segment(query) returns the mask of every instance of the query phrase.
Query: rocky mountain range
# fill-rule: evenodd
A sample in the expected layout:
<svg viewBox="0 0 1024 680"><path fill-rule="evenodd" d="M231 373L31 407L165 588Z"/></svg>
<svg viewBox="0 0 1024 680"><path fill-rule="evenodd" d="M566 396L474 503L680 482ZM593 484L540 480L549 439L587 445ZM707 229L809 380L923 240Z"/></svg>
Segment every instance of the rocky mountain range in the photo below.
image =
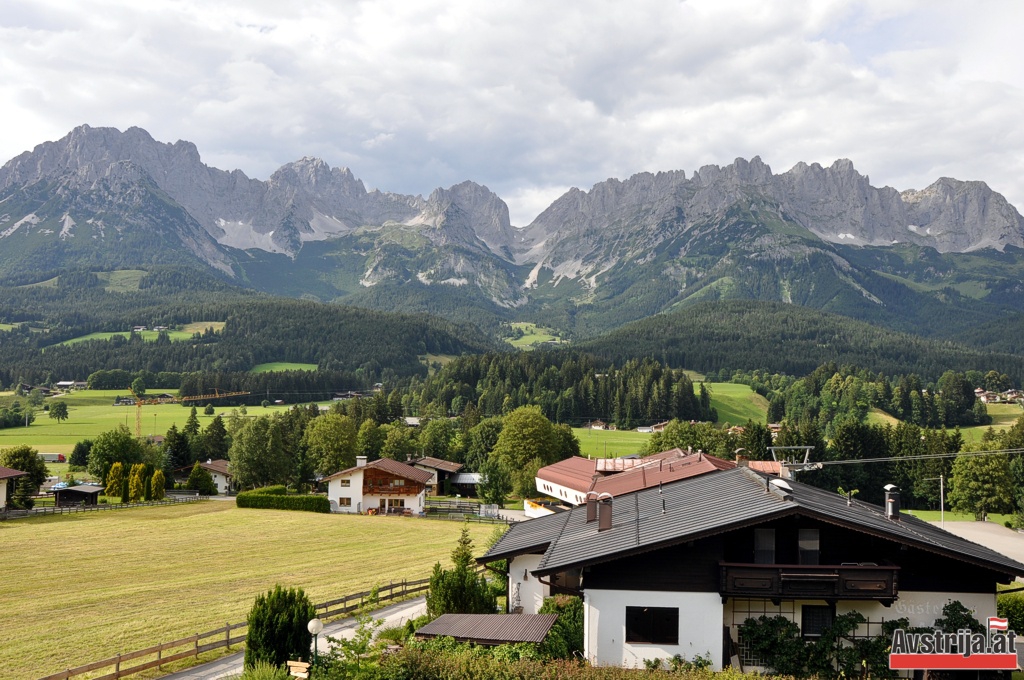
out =
<svg viewBox="0 0 1024 680"><path fill-rule="evenodd" d="M943 178L921 191L876 187L846 159L825 167L801 163L778 175L758 158L702 168L688 177L684 171L638 174L626 180L609 179L585 191L571 188L526 227L512 227L506 203L485 187L470 181L420 197L370 190L346 168L332 168L318 158L304 158L283 166L264 181L206 166L192 142L160 143L139 127L121 131L82 125L57 142L45 142L0 167L0 276L24 280L69 269L181 264L209 267L241 284L272 292L382 306L415 307L428 298L451 297L450 310L473 309L504 318L527 311L565 329L588 333L706 298L748 298L782 300L863 317L901 317L904 305L969 294L1001 310L1009 303L1024 242L1024 217L986 183ZM995 269L964 265L970 257L998 263Z"/></svg>

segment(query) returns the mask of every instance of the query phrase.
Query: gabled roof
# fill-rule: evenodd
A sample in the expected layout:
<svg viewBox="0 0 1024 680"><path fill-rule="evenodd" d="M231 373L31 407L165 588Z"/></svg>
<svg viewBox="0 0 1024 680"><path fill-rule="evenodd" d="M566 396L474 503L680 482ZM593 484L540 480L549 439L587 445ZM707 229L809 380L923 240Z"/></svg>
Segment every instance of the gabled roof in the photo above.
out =
<svg viewBox="0 0 1024 680"><path fill-rule="evenodd" d="M28 474L28 473L20 471L10 468L0 466L0 480L20 477Z"/></svg>
<svg viewBox="0 0 1024 680"><path fill-rule="evenodd" d="M612 528L599 533L597 521L586 523L586 506L578 506L568 512L529 520L514 525L478 562L487 562L523 554L544 553L535 574L541 576L681 543L790 515L799 514L915 547L1011 575L1024 575L1024 564L954 535L905 513L898 522L886 518L882 507L853 500L848 506L846 497L787 479L790 491L783 492L765 477L743 467L686 479L614 498Z"/></svg>
<svg viewBox="0 0 1024 680"><path fill-rule="evenodd" d="M541 468L536 475L538 479L584 493L591 491L611 494L615 496L715 471L735 468L735 463L701 453L689 453L677 448L640 458L610 459L590 459L574 457Z"/></svg>
<svg viewBox="0 0 1024 680"><path fill-rule="evenodd" d="M104 493L105 487L95 484L81 484L79 485L54 490L55 494L84 494L88 495Z"/></svg>
<svg viewBox="0 0 1024 680"><path fill-rule="evenodd" d="M408 462L414 466L420 466L442 471L452 473L458 472L463 466L463 464L432 457L424 457Z"/></svg>
<svg viewBox="0 0 1024 680"><path fill-rule="evenodd" d="M211 472L215 472L225 476L231 476L229 469L229 461L221 459L216 460L200 461L199 466L203 469L207 470ZM190 471L194 466L194 464L181 467L175 469L175 472Z"/></svg>
<svg viewBox="0 0 1024 680"><path fill-rule="evenodd" d="M497 645L509 643L527 642L538 643L542 642L558 618L557 614L444 614L416 631L417 636L427 638L447 636L461 642L471 642L483 645Z"/></svg>
<svg viewBox="0 0 1024 680"><path fill-rule="evenodd" d="M381 458L368 463L363 466L356 466L340 471L322 479L321 481L328 481L336 478L348 476L359 470L370 469L376 469L419 483L425 483L431 480L432 473L425 471L395 460L385 458Z"/></svg>

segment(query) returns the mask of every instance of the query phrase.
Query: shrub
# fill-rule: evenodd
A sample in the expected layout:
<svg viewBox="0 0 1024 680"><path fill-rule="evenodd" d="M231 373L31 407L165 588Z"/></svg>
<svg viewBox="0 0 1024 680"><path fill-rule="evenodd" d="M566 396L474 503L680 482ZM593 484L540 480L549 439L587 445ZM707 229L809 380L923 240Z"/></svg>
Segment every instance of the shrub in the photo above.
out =
<svg viewBox="0 0 1024 680"><path fill-rule="evenodd" d="M545 639L541 644L541 651L547 658L572 658L574 652L583 653L584 631L584 610L581 598L575 596L557 595L545 599L538 613L545 614L557 614L558 618Z"/></svg>
<svg viewBox="0 0 1024 680"><path fill-rule="evenodd" d="M290 676L285 668L276 666L262 661L257 663L251 668L247 668L237 680L289 680Z"/></svg>
<svg viewBox="0 0 1024 680"><path fill-rule="evenodd" d="M241 492L247 495L287 495L287 489L285 485L272 485L243 492Z"/></svg>
<svg viewBox="0 0 1024 680"><path fill-rule="evenodd" d="M244 659L246 669L255 669L258 663L262 662L280 667L290 660L300 659L309 660L312 638L307 628L308 622L315 617L315 610L309 599L301 588L285 589L278 585L265 595L258 596L248 617L248 629Z"/></svg>
<svg viewBox="0 0 1024 680"><path fill-rule="evenodd" d="M107 475L107 481L104 494L109 497L114 497L120 495L124 476L123 464L120 462L115 462L111 467Z"/></svg>
<svg viewBox="0 0 1024 680"><path fill-rule="evenodd" d="M130 501L130 484L129 479L123 479L121 486L121 497L120 502L123 504L128 504Z"/></svg>
<svg viewBox="0 0 1024 680"><path fill-rule="evenodd" d="M242 508L275 509L330 513L330 501L325 496L301 495L284 496L280 495L268 495L251 492L242 492L236 496L236 506Z"/></svg>
<svg viewBox="0 0 1024 680"><path fill-rule="evenodd" d="M999 595L997 601L997 613L999 617L1008 619L1008 626L1010 630L1017 631L1024 631L1024 596L1018 593L1013 594Z"/></svg>
<svg viewBox="0 0 1024 680"><path fill-rule="evenodd" d="M152 499L157 501L162 500L165 496L165 478L162 470L156 470L153 475L150 481L151 495Z"/></svg>

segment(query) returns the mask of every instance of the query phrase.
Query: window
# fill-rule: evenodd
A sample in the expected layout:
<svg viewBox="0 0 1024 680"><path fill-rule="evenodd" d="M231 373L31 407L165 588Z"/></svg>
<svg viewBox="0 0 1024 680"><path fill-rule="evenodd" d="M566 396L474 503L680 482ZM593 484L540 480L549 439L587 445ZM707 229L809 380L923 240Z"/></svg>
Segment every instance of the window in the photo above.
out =
<svg viewBox="0 0 1024 680"><path fill-rule="evenodd" d="M677 645L679 637L679 609L664 607L626 607L626 643Z"/></svg>
<svg viewBox="0 0 1024 680"><path fill-rule="evenodd" d="M802 633L804 637L820 637L823 632L833 624L833 615L832 608L827 605L803 605L801 614L802 622Z"/></svg>
<svg viewBox="0 0 1024 680"><path fill-rule="evenodd" d="M352 498L340 497L337 502L339 507L351 507Z"/></svg>
<svg viewBox="0 0 1024 680"><path fill-rule="evenodd" d="M341 479L339 480L341 488L342 487L350 487L351 485L351 479Z"/></svg>
<svg viewBox="0 0 1024 680"><path fill-rule="evenodd" d="M818 565L819 561L820 541L818 529L799 529L798 542L799 564L804 565Z"/></svg>
<svg viewBox="0 0 1024 680"><path fill-rule="evenodd" d="M775 564L775 529L767 528L756 528L754 531L754 564Z"/></svg>
<svg viewBox="0 0 1024 680"><path fill-rule="evenodd" d="M404 486L405 484L405 480L403 479L394 479L390 481L391 486Z"/></svg>

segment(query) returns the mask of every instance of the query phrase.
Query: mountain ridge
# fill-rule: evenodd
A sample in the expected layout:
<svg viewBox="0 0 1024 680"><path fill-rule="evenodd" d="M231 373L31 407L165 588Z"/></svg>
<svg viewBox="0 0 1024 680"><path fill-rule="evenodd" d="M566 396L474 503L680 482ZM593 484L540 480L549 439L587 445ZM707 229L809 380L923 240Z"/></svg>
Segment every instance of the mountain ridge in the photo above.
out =
<svg viewBox="0 0 1024 680"><path fill-rule="evenodd" d="M1021 306L1005 295L983 299L1019 274L1017 252L1024 247L1024 217L985 182L940 178L922 190L876 187L845 158L825 166L801 163L778 175L757 156L723 166L705 165L688 177L685 171L646 172L568 190L525 227L512 227L506 203L486 186L470 181L432 191L427 197L368 190L352 171L310 156L285 164L264 181L205 165L192 142L161 143L142 129L93 128L83 124L57 142L46 142L0 166L0 277L15 271L154 264L187 264L214 269L224 277L269 292L388 306L406 288L454 298L440 307L459 314L457 299L496 319L528 314L541 317L570 332L592 334L656 313L710 299L766 299L805 305L896 325L916 323L936 299L973 323ZM975 293L984 318L970 317L971 305L944 288ZM943 272L925 264L931 251L951 265ZM997 264L966 268L959 263L981 258ZM388 294L367 296L365 290L384 285ZM899 251L902 268L890 256Z"/></svg>

